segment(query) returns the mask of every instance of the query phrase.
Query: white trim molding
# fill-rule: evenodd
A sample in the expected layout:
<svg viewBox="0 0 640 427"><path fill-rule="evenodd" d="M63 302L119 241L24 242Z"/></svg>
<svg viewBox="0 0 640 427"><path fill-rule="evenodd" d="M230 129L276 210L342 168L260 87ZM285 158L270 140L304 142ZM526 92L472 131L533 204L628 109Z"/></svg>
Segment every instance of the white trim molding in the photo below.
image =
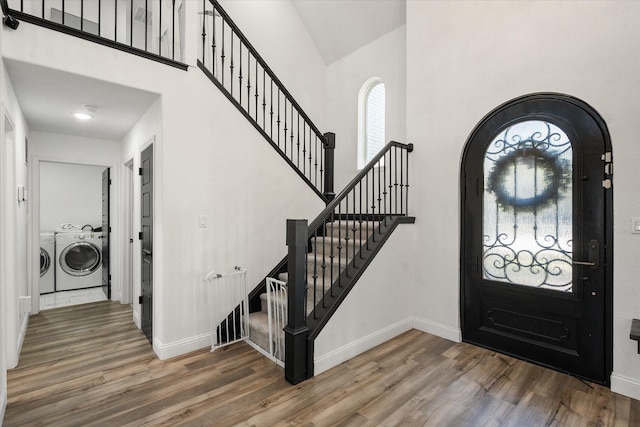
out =
<svg viewBox="0 0 640 427"><path fill-rule="evenodd" d="M636 379L631 378L620 375L614 372L611 376L611 391L615 392L640 401L640 382Z"/></svg>
<svg viewBox="0 0 640 427"><path fill-rule="evenodd" d="M153 342L153 349L160 360L165 360L192 352L207 347L211 347L212 343L212 338L211 333L206 333L167 344L163 344L159 339L154 337Z"/></svg>
<svg viewBox="0 0 640 427"><path fill-rule="evenodd" d="M458 343L462 340L461 336L461 332L459 328L453 328L453 327L436 322L425 319L414 317L413 320L413 327L418 330L427 333Z"/></svg>
<svg viewBox="0 0 640 427"><path fill-rule="evenodd" d="M318 375L358 355L399 335L412 329L412 319L408 318L397 323L380 330L347 344L328 353L317 357L314 354L314 375Z"/></svg>

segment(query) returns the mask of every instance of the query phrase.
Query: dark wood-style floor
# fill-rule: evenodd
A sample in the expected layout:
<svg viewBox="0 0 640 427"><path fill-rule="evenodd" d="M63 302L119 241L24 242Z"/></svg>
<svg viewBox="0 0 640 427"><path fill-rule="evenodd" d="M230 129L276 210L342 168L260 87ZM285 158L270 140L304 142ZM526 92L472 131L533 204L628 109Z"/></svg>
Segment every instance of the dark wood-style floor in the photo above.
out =
<svg viewBox="0 0 640 427"><path fill-rule="evenodd" d="M406 333L306 382L293 387L284 380L282 370L243 342L212 353L205 349L166 361L158 360L141 332L133 326L130 308L110 301L44 311L32 317L18 367L8 373L8 403L4 426L145 426L149 425L222 426L238 425L257 426L292 425L325 426L613 426L640 425L640 402L613 393L606 388L463 343L456 344L415 330Z"/></svg>

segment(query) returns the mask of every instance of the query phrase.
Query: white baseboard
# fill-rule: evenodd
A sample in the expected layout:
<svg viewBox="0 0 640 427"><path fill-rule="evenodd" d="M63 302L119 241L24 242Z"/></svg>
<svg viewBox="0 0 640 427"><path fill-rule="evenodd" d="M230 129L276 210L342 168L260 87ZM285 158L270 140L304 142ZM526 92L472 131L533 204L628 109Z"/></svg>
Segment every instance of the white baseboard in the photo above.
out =
<svg viewBox="0 0 640 427"><path fill-rule="evenodd" d="M154 351L160 360L165 360L207 347L210 347L212 342L211 333L207 333L168 344L163 344L156 338L153 339L153 347Z"/></svg>
<svg viewBox="0 0 640 427"><path fill-rule="evenodd" d="M141 324L140 313L134 310L133 313L133 320L138 329L141 329Z"/></svg>
<svg viewBox="0 0 640 427"><path fill-rule="evenodd" d="M454 342L461 342L461 332L459 329L450 327L450 326L420 318L414 316L413 321L413 328Z"/></svg>
<svg viewBox="0 0 640 427"><path fill-rule="evenodd" d="M412 319L408 318L395 324L371 334L328 353L314 358L314 375L318 375L323 372L364 352L393 338L413 328Z"/></svg>
<svg viewBox="0 0 640 427"><path fill-rule="evenodd" d="M24 341L28 326L29 320L29 314L25 314L22 319L20 329L19 335L18 336L16 346L17 344L15 360L15 366L10 366L8 362L7 368L10 369L17 367L21 351Z"/></svg>
<svg viewBox="0 0 640 427"><path fill-rule="evenodd" d="M612 373L611 378L611 390L616 393L621 394L634 399L640 400L640 381L614 373Z"/></svg>
<svg viewBox="0 0 640 427"><path fill-rule="evenodd" d="M6 391L2 390L4 391L0 391L0 425L4 424L3 423L7 405L7 395Z"/></svg>

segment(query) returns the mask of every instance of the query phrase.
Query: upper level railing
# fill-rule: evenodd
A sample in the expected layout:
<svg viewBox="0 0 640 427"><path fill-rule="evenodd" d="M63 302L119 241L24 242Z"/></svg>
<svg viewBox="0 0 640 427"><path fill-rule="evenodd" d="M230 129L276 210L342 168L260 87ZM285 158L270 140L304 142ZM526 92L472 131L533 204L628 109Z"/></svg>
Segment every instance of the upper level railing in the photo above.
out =
<svg viewBox="0 0 640 427"><path fill-rule="evenodd" d="M0 0L4 14L10 17L9 21L16 27L20 20L72 35L186 70L188 65L182 63L184 59L184 12L185 0Z"/></svg>
<svg viewBox="0 0 640 427"><path fill-rule="evenodd" d="M202 0L202 4L199 12L201 16L201 42L198 65L265 138L312 188L322 198L328 202L333 196L333 142L323 135L233 21L216 0Z"/></svg>

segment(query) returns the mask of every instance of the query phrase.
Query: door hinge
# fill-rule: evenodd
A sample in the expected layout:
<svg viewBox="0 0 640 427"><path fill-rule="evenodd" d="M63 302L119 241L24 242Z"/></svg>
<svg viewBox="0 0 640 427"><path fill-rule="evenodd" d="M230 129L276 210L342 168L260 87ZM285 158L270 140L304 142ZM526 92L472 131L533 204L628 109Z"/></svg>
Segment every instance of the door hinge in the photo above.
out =
<svg viewBox="0 0 640 427"><path fill-rule="evenodd" d="M139 240L142 240L143 238L143 233L141 232L139 232L138 235Z"/></svg>
<svg viewBox="0 0 640 427"><path fill-rule="evenodd" d="M109 274L108 277L109 282L111 282L111 274Z"/></svg>
<svg viewBox="0 0 640 427"><path fill-rule="evenodd" d="M602 154L601 159L604 163L604 171L605 175L613 175L613 167L612 156L611 152L604 152L606 153Z"/></svg>
<svg viewBox="0 0 640 427"><path fill-rule="evenodd" d="M141 306L143 303L143 295L140 295L138 299L138 302Z"/></svg>
<svg viewBox="0 0 640 427"><path fill-rule="evenodd" d="M139 176L142 176L143 174L143 168L139 168Z"/></svg>
<svg viewBox="0 0 640 427"><path fill-rule="evenodd" d="M108 181L108 185L111 185L112 184L112 180L110 178Z"/></svg>
<svg viewBox="0 0 640 427"><path fill-rule="evenodd" d="M611 189L612 186L611 179L606 179L602 181L602 187L606 189Z"/></svg>

